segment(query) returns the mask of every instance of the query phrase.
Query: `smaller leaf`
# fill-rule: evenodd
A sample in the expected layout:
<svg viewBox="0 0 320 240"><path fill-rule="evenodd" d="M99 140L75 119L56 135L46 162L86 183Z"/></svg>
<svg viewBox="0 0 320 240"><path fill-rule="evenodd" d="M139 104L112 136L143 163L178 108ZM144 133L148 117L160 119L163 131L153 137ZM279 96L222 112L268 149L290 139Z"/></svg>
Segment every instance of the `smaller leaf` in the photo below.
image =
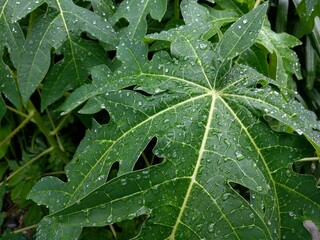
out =
<svg viewBox="0 0 320 240"><path fill-rule="evenodd" d="M147 23L146 18L148 14L153 18L160 21L164 15L167 7L167 0L142 0L138 1L122 1L114 15L110 18L110 22L114 24L121 18L125 18L129 21L129 26L122 32L123 36L135 39L141 39L145 36L147 29Z"/></svg>
<svg viewBox="0 0 320 240"><path fill-rule="evenodd" d="M19 108L21 104L20 99L20 94L16 85L13 73L10 69L4 62L2 57L3 53L2 49L0 49L0 93L3 92L4 96L17 108ZM4 107L5 109L5 104L2 100L3 105L4 103Z"/></svg>
<svg viewBox="0 0 320 240"><path fill-rule="evenodd" d="M237 56L252 45L257 37L260 31L267 9L268 5L266 4L261 5L247 14L243 16L227 30L218 44L216 50L222 59L231 59Z"/></svg>
<svg viewBox="0 0 320 240"><path fill-rule="evenodd" d="M64 59L55 64L48 74L44 82L44 85L41 102L41 107L42 111L51 104L58 99L67 91L78 87L88 82L89 70L91 67L102 64L107 62L106 55L102 47L98 44L92 41L79 39L71 39L64 43L61 50L65 54Z"/></svg>
<svg viewBox="0 0 320 240"><path fill-rule="evenodd" d="M269 77L274 79L282 86L286 88L292 84L292 74L294 74L298 80L302 78L300 66L299 59L297 55L291 48L300 45L301 43L298 39L286 33L276 33L272 31L268 26L264 26L260 32L258 39L258 43L262 45L271 53L270 58L271 58L269 63L270 65Z"/></svg>

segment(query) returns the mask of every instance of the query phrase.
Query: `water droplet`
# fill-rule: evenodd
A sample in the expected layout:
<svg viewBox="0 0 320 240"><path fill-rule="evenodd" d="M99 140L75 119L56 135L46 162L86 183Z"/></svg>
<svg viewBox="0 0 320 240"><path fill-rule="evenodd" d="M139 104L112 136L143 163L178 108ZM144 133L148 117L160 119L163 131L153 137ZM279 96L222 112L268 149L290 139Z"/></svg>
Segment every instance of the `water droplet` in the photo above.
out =
<svg viewBox="0 0 320 240"><path fill-rule="evenodd" d="M257 186L256 189L257 191L261 192L263 190L262 186Z"/></svg>
<svg viewBox="0 0 320 240"><path fill-rule="evenodd" d="M291 171L290 170L286 170L286 175L289 177L291 177Z"/></svg>
<svg viewBox="0 0 320 240"><path fill-rule="evenodd" d="M120 180L121 184L122 185L126 185L127 182L126 179L122 179Z"/></svg>
<svg viewBox="0 0 320 240"><path fill-rule="evenodd" d="M169 123L171 121L168 119L166 119L162 122L165 123Z"/></svg>
<svg viewBox="0 0 320 240"><path fill-rule="evenodd" d="M242 22L244 23L242 24L245 24L249 21L246 19L245 18Z"/></svg>
<svg viewBox="0 0 320 240"><path fill-rule="evenodd" d="M214 225L216 224L213 223L208 226L208 230L209 232L213 232L214 230Z"/></svg>
<svg viewBox="0 0 320 240"><path fill-rule="evenodd" d="M230 197L231 193L224 193L222 196L222 200L226 201L224 200L226 200Z"/></svg>
<svg viewBox="0 0 320 240"><path fill-rule="evenodd" d="M199 45L200 49L204 50L205 49L207 48L207 44L203 43L199 43L201 44Z"/></svg>
<svg viewBox="0 0 320 240"><path fill-rule="evenodd" d="M242 160L245 158L240 152L236 152L236 156L237 160L241 161Z"/></svg>
<svg viewBox="0 0 320 240"><path fill-rule="evenodd" d="M304 134L303 133L303 131L299 129L297 129L296 132L300 135Z"/></svg>

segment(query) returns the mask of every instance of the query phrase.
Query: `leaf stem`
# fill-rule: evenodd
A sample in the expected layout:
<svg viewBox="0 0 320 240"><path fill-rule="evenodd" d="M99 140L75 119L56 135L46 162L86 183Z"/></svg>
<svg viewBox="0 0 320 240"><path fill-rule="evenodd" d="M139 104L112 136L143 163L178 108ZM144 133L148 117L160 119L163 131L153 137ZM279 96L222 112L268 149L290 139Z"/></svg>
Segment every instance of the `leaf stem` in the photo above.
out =
<svg viewBox="0 0 320 240"><path fill-rule="evenodd" d="M47 140L52 147L54 147L55 152L62 158L65 163L69 162L68 158L66 155L59 146L55 139L50 133L50 132L44 122L39 113L34 106L31 101L28 101L27 106L27 111L30 112L28 111L34 112L34 114L33 119L39 128L40 130L45 136Z"/></svg>
<svg viewBox="0 0 320 240"><path fill-rule="evenodd" d="M34 111L29 111L29 113L25 119L21 122L19 126L12 131L5 139L0 142L0 147L1 147L8 141L16 134L34 117L35 113Z"/></svg>
<svg viewBox="0 0 320 240"><path fill-rule="evenodd" d="M301 162L312 161L319 161L319 158L317 157L306 157L308 158L303 158L299 160L295 161L297 162Z"/></svg>
<svg viewBox="0 0 320 240"><path fill-rule="evenodd" d="M11 111L17 114L26 118L28 117L28 115L19 111L14 108L10 107L11 106L6 105L6 108Z"/></svg>
<svg viewBox="0 0 320 240"><path fill-rule="evenodd" d="M61 150L62 149L64 152L64 149L58 134L60 129L62 128L64 123L68 116L67 114L58 125L58 127L56 127L52 119L50 112L49 112L47 108L46 110L47 114L53 129L55 129L50 132L51 135L55 136L58 144Z"/></svg>
<svg viewBox="0 0 320 240"><path fill-rule="evenodd" d="M254 9L260 5L262 0L256 0L254 7L253 6Z"/></svg>
<svg viewBox="0 0 320 240"><path fill-rule="evenodd" d="M6 181L8 181L12 178L22 170L40 158L45 155L53 151L54 149L54 148L52 145L51 147L47 149L35 157L33 158L25 164L21 166L11 174L10 174L8 178L6 178ZM0 186L2 186L3 182L2 183L1 181Z"/></svg>
<svg viewBox="0 0 320 240"><path fill-rule="evenodd" d="M151 166L150 165L150 164L147 157L146 156L144 152L143 151L142 155L141 155L147 167Z"/></svg>
<svg viewBox="0 0 320 240"><path fill-rule="evenodd" d="M33 224L35 225L28 226L17 230L13 231L14 234L22 232L28 230L33 229L37 227L37 224Z"/></svg>
<svg viewBox="0 0 320 240"><path fill-rule="evenodd" d="M109 225L109 226L112 233L114 237L114 239L117 239L117 235L115 230L112 224Z"/></svg>

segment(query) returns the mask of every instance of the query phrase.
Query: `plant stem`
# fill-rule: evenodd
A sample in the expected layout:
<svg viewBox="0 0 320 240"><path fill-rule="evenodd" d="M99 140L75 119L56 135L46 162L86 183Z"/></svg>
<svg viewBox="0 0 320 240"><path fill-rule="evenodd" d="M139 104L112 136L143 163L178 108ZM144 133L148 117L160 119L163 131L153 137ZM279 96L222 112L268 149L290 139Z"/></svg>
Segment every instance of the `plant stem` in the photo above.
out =
<svg viewBox="0 0 320 240"><path fill-rule="evenodd" d="M14 234L22 232L27 230L36 228L37 227L36 223L35 225L28 226L17 230L13 231Z"/></svg>
<svg viewBox="0 0 320 240"><path fill-rule="evenodd" d="M306 157L308 158L303 158L299 160L295 161L298 162L313 161L319 161L319 158L317 157Z"/></svg>
<svg viewBox="0 0 320 240"><path fill-rule="evenodd" d="M146 156L144 152L142 152L142 155L141 155L147 167L148 166L149 168L150 164L147 157Z"/></svg>
<svg viewBox="0 0 320 240"><path fill-rule="evenodd" d="M53 151L54 149L54 147L51 147L49 148L38 155L29 161L25 164L21 166L11 174L9 176L6 180L8 181L12 178L22 170L34 162L38 159L47 154ZM4 183L2 182L1 181L0 186Z"/></svg>
<svg viewBox="0 0 320 240"><path fill-rule="evenodd" d="M11 111L26 118L28 117L28 115L17 110L7 105L6 104L6 108Z"/></svg>
<svg viewBox="0 0 320 240"><path fill-rule="evenodd" d="M258 7L261 3L262 0L256 0L254 7L254 8Z"/></svg>
<svg viewBox="0 0 320 240"><path fill-rule="evenodd" d="M53 136L51 135L49 130L45 124L39 113L34 106L31 101L28 101L27 106L27 111L30 112L34 112L34 114L33 119L40 130L45 136L47 140L52 147L54 147L54 151L62 158L65 163L69 162L68 158L64 152L61 149Z"/></svg>
<svg viewBox="0 0 320 240"><path fill-rule="evenodd" d="M114 239L117 239L117 235L115 230L112 224L109 225L109 226L112 233L114 237Z"/></svg>
<svg viewBox="0 0 320 240"><path fill-rule="evenodd" d="M1 147L8 141L17 133L34 117L35 113L35 112L31 110L25 119L21 122L19 126L12 131L5 139L0 142L0 147Z"/></svg>

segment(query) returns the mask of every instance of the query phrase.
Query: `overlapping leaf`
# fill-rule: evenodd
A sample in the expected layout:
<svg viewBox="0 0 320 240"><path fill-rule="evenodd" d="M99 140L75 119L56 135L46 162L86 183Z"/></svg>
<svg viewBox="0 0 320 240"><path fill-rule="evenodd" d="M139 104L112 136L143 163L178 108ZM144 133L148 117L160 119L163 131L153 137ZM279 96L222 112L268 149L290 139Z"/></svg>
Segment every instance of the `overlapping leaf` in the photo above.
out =
<svg viewBox="0 0 320 240"><path fill-rule="evenodd" d="M147 29L147 22L146 18L148 13L153 18L160 21L165 13L167 6L167 0L146 0L134 1L126 0L121 3L116 12L110 19L110 23L116 24L117 21L122 18L126 18L129 22L129 26L123 31L123 36L138 39L143 39L146 33Z"/></svg>
<svg viewBox="0 0 320 240"><path fill-rule="evenodd" d="M13 1L5 0L0 0L0 30L2 34L0 45L0 58L1 56L0 65L0 93L3 92L8 99L18 108L20 104L19 93L16 86L9 67L4 63L2 59L5 46L10 54L11 61L16 68L19 63L20 55L22 50L21 46L23 46L24 42L24 36L20 27L19 24L11 22L12 13L15 7ZM5 112L5 108L4 103L0 95L0 115L3 115Z"/></svg>
<svg viewBox="0 0 320 240"><path fill-rule="evenodd" d="M78 35L82 32L86 32L100 40L114 46L118 43L118 39L113 29L107 21L99 16L88 10L77 6L70 0L67 1L48 1L48 4L54 8L49 11L50 13L38 18L33 25L31 30L26 40L25 50L22 56L18 70L18 82L23 101L26 102L38 85L44 78L49 68L50 62L50 54L51 48L57 49L62 45L64 41L67 41L69 53L66 54L71 56L71 61L72 67L76 72L80 72L83 64L85 67L85 56L78 67L79 60L75 56L75 52L72 37ZM31 3L27 1L21 3L17 6L15 19L19 19L41 3L36 1ZM67 88L66 82L70 79L63 79L64 88ZM59 94L54 96L57 98ZM79 81L76 76L76 81Z"/></svg>
<svg viewBox="0 0 320 240"><path fill-rule="evenodd" d="M74 89L82 85L88 81L89 69L94 66L106 63L107 59L103 49L100 45L94 42L89 40L75 39L71 39L63 44L62 50L65 54L63 60L58 62L51 70L48 74L44 83L42 102L42 110L61 97L64 93L70 89ZM69 47L72 46L72 49Z"/></svg>
<svg viewBox="0 0 320 240"><path fill-rule="evenodd" d="M292 86L292 75L294 74L298 80L302 78L299 60L297 55L291 48L301 44L301 42L296 38L286 33L276 33L272 31L269 27L265 26L261 30L258 41L270 52L270 77L277 80L283 87Z"/></svg>
<svg viewBox="0 0 320 240"><path fill-rule="evenodd" d="M215 71L222 65L218 57L232 58L253 45L263 22L254 22L255 19L263 19L267 5L262 5L233 25L225 34L234 39L232 47L226 49L222 41L215 50L211 43L200 37L211 27L206 24L198 25L194 19L187 28L181 27L152 37L172 42L171 53L174 59L165 52L156 53L150 61L147 57L147 45L128 39L123 39L117 50L117 57L122 63L121 67L113 72L107 67L97 67L92 73L94 83L83 86L73 93L64 106L64 111L69 111L89 99L80 112L91 114L107 108L111 118L108 125L95 125L80 145L72 163L65 168L69 181L65 183L53 177L43 178L34 188L28 197L50 208L51 214L42 221L38 230L38 239L71 239L78 236L83 226L102 226L143 215L148 215L138 239L217 239L225 237L231 239L269 239L292 238L297 235L306 240L308 235L302 226L302 221L307 218L318 222L320 208L319 204L320 194L311 187L315 194L307 194L306 189L296 184L297 180L302 183L314 180L295 174L290 167L293 161L312 154L313 150L300 134L304 134L314 145L319 144L319 124L313 116L292 99L290 103L279 92L280 84L243 65L234 65L218 76ZM132 171L141 153L153 137L157 137L157 145L152 151L164 160L161 164L137 171ZM298 134L274 133L264 119L266 114L292 127ZM250 189L250 203L242 197L232 187L235 183ZM119 163L118 177L105 183L111 167L115 162ZM243 36L250 30L253 37ZM299 200L299 205L289 199ZM230 40L225 37L220 41ZM127 88L134 86L133 91Z"/></svg>

